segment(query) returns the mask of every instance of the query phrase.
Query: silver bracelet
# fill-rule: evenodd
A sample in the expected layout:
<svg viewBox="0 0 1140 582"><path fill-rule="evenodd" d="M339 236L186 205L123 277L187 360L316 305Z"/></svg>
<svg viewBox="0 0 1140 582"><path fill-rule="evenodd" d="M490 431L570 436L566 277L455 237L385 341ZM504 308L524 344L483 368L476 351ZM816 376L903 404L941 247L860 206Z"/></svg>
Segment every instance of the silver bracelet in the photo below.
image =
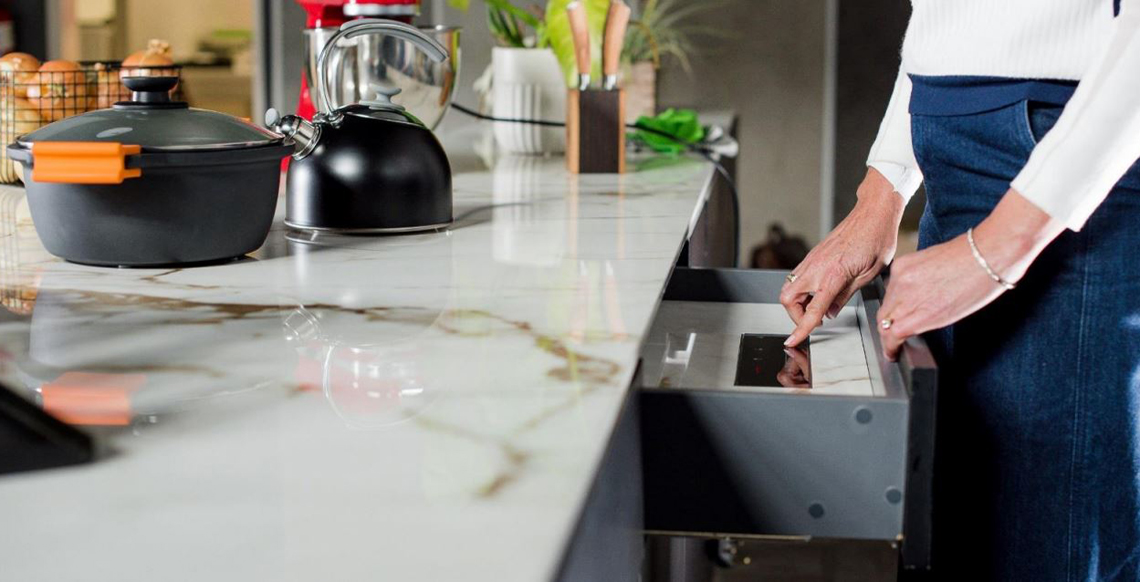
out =
<svg viewBox="0 0 1140 582"><path fill-rule="evenodd" d="M973 256L978 265L982 267L992 280L1007 290L1013 290L1015 285L1005 280L992 269L980 252L975 242L973 234L973 227L967 230L967 239Z"/></svg>

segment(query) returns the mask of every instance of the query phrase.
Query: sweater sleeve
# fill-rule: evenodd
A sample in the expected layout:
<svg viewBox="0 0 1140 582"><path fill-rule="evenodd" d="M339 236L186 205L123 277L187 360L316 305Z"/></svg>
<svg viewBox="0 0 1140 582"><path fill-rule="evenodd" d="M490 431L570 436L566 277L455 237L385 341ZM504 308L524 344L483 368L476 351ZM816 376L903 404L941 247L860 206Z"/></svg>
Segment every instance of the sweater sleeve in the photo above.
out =
<svg viewBox="0 0 1140 582"><path fill-rule="evenodd" d="M1128 0L1116 20L1115 31L1107 49L1083 79L1054 127L1034 149L1027 164L1012 183L1012 187L1052 217L1063 222L1072 230L1079 230L1120 179L1140 157L1140 1Z"/></svg>
<svg viewBox="0 0 1140 582"><path fill-rule="evenodd" d="M890 182L906 202L915 194L923 179L914 154L911 138L911 127L909 109L911 86L910 80L901 67L883 120L867 161L867 166L876 169Z"/></svg>

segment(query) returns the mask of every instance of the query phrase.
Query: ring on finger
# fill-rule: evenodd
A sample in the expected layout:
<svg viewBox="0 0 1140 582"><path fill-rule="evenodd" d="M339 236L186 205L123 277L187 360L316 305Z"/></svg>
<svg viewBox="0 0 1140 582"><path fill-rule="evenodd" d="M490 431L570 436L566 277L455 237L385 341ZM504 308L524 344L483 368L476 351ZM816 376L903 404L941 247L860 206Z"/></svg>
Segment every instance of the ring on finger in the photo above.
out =
<svg viewBox="0 0 1140 582"><path fill-rule="evenodd" d="M789 273L786 277L787 282L790 283L794 283L798 277L795 273Z"/></svg>
<svg viewBox="0 0 1140 582"><path fill-rule="evenodd" d="M894 318L883 318L880 322L880 326L883 331L889 330L893 327L894 323Z"/></svg>

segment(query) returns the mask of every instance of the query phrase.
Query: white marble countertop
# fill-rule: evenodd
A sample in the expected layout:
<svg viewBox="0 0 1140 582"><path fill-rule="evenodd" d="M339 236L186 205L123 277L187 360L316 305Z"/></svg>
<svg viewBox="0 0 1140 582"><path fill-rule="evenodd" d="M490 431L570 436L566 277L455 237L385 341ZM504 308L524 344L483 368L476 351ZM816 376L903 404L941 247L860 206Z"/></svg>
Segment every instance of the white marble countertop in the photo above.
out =
<svg viewBox="0 0 1140 582"><path fill-rule="evenodd" d="M0 477L0 578L15 580L451 580L538 581L554 575L616 420L666 280L714 175L710 164L691 160L657 161L625 176L567 176L561 159L500 159L489 170L464 139L449 148L455 170L457 225L445 233L387 238L327 238L313 243L291 241L280 227L258 253L241 263L182 270L114 270L61 263L44 253L29 223L19 224L19 195L0 193L0 290L7 312L0 319L0 380L103 435L112 453L93 465Z"/></svg>

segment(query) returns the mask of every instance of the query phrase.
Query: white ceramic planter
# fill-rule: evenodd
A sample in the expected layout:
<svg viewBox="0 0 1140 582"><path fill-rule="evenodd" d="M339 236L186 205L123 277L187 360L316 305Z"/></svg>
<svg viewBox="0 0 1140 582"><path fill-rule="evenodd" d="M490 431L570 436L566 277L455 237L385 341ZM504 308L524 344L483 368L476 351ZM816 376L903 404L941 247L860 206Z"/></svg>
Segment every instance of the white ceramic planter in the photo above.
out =
<svg viewBox="0 0 1140 582"><path fill-rule="evenodd" d="M541 120L565 122L567 89L557 57L548 49L523 49L495 47L492 56L493 77L493 116L501 118ZM494 126L494 133L498 146L506 152L521 154L556 154L565 152L565 130L526 124L497 122Z"/></svg>

